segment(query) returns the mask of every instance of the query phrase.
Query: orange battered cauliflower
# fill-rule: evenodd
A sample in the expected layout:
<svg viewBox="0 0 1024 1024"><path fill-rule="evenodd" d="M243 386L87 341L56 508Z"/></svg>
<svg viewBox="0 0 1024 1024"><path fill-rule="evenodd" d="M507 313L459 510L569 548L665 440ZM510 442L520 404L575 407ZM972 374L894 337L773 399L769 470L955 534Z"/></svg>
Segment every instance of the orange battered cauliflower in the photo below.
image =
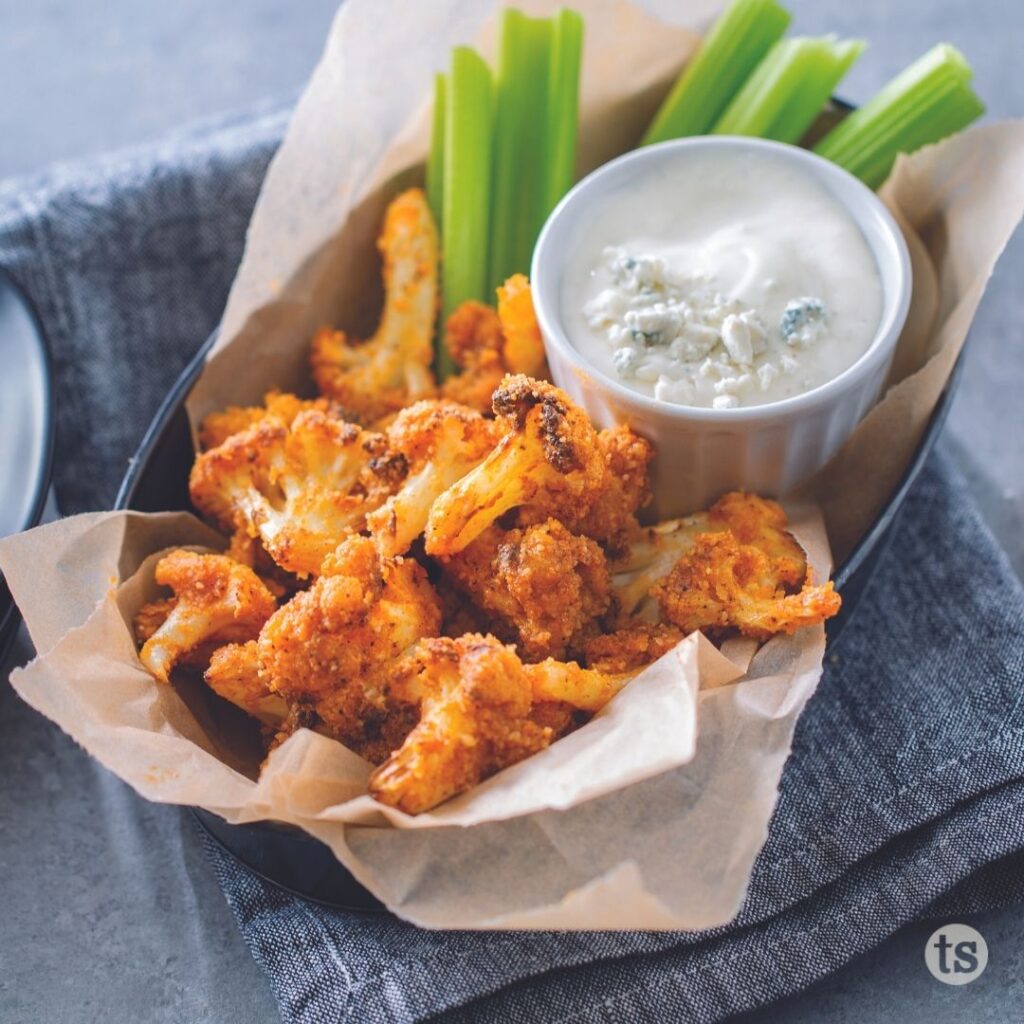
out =
<svg viewBox="0 0 1024 1024"><path fill-rule="evenodd" d="M732 492L725 495L706 511L683 518L657 524L633 535L627 548L613 564L612 569L615 574L615 590L623 615L628 616L634 613L659 581L673 569L683 555L692 550L700 534L728 531L743 544L756 546L769 560L771 572L778 586L790 591L801 586L807 574L806 558L800 546L788 531L785 512L776 502L743 492Z"/></svg>
<svg viewBox="0 0 1024 1024"><path fill-rule="evenodd" d="M441 621L440 604L423 568L411 558L380 559L370 537L352 536L323 564L323 575L278 610L262 629L258 643L260 673L271 689L292 705L301 705L315 712L328 733L363 754L379 739L390 710L386 701L386 680L400 656L421 638L437 635Z"/></svg>
<svg viewBox="0 0 1024 1024"><path fill-rule="evenodd" d="M370 339L358 344L343 332L324 327L314 336L310 358L313 375L320 392L369 424L418 399L434 394L434 381L430 368L433 357L432 340L437 309L438 235L423 191L413 188L396 197L387 208L378 245L382 258L385 296L384 309L378 329Z"/></svg>
<svg viewBox="0 0 1024 1024"><path fill-rule="evenodd" d="M368 526L380 553L385 556L402 555L425 528L432 504L445 490L482 462L498 441L501 432L494 422L484 419L478 412L454 402L439 400L424 400L400 412L386 431L389 454L400 458L407 472L402 485L382 506L367 517Z"/></svg>
<svg viewBox="0 0 1024 1024"><path fill-rule="evenodd" d="M419 707L419 721L401 746L370 776L369 791L377 800L412 814L422 813L545 747L578 723L575 711L598 711L628 680L629 676L610 677L569 663L550 661L524 666L513 650L490 636L468 634L457 639L439 638L421 642L394 674L391 684L393 699Z"/></svg>
<svg viewBox="0 0 1024 1024"><path fill-rule="evenodd" d="M533 377L546 377L546 361L543 343L533 307L530 286L524 275L516 274L499 288L497 309L472 300L463 303L453 311L446 324L445 343L461 373L446 380L442 388L444 396L486 413L491 411L492 395L507 373L522 374Z"/></svg>
<svg viewBox="0 0 1024 1024"><path fill-rule="evenodd" d="M584 646L585 663L590 668L611 674L627 672L640 669L657 660L677 645L686 634L675 625L663 623L632 622L614 632L598 635L589 639Z"/></svg>
<svg viewBox="0 0 1024 1024"><path fill-rule="evenodd" d="M543 523L505 531L493 525L464 550L443 562L445 569L471 599L472 604L492 617L492 629L514 643L526 661L536 661L548 657L562 658L579 649L584 638L598 631L598 619L609 609L610 582L603 550L592 539L571 534L559 521L550 518Z"/></svg>
<svg viewBox="0 0 1024 1024"><path fill-rule="evenodd" d="M506 377L493 397L493 409L507 432L482 464L442 494L432 507L426 530L426 551L433 556L447 556L461 551L504 513L519 508L535 522L551 518L576 519L586 514L593 506L605 477L606 467L597 436L586 415L561 390L548 383L519 375Z"/></svg>
<svg viewBox="0 0 1024 1024"><path fill-rule="evenodd" d="M151 631L154 606L143 606L137 617L137 632L151 632L139 652L142 663L159 681L167 683L175 663L220 644L243 642L253 639L276 608L275 598L252 570L224 556L177 549L160 559L155 570L156 583L171 588L175 596L169 601L157 602L160 614L167 613L158 627Z"/></svg>
<svg viewBox="0 0 1024 1024"><path fill-rule="evenodd" d="M263 420L274 420L288 427L302 411L316 409L328 414L340 417L340 411L335 404L326 398L302 399L289 393L272 390L265 393L263 406L244 407L230 406L225 410L212 413L205 417L199 429L200 449L204 451L222 444L232 435L246 430Z"/></svg>
<svg viewBox="0 0 1024 1024"><path fill-rule="evenodd" d="M258 646L254 639L244 643L232 643L219 648L214 652L204 675L205 682L216 693L267 725L278 728L288 719L289 707L281 696L272 692L259 671Z"/></svg>
<svg viewBox="0 0 1024 1024"><path fill-rule="evenodd" d="M325 557L348 535L364 528L366 515L381 504L390 492L387 482L373 472L372 461L385 449L385 438L314 409L301 412L289 426L266 419L197 457L190 478L190 494L196 507L227 530L239 530L254 538L258 537L275 562L286 570L304 577L318 572Z"/></svg>
<svg viewBox="0 0 1024 1024"><path fill-rule="evenodd" d="M778 633L792 633L802 627L821 623L839 611L840 599L831 582L818 586L806 582L798 593L787 593L772 556L753 544L745 544L732 532L698 534L693 545L678 561L670 573L653 588L652 593L666 619L686 633L701 629L713 634L732 628L757 639L767 639Z"/></svg>

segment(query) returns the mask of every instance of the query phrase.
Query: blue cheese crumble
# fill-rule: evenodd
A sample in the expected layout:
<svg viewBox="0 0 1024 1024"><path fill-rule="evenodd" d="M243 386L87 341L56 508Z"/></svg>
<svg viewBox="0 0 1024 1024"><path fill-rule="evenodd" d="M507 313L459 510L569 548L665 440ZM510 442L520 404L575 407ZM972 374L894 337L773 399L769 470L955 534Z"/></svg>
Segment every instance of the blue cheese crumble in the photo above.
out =
<svg viewBox="0 0 1024 1024"><path fill-rule="evenodd" d="M717 292L705 276L676 270L661 256L630 253L618 246L605 247L598 271L607 283L583 309L584 320L612 347L612 367L623 381L642 381L652 386L654 397L677 404L710 406L716 409L731 409L747 404L759 404L758 395L767 392L781 377L801 375L800 351L818 345L827 332L828 316L823 300L812 296L798 296L787 304L778 325L767 326L758 310Z"/></svg>

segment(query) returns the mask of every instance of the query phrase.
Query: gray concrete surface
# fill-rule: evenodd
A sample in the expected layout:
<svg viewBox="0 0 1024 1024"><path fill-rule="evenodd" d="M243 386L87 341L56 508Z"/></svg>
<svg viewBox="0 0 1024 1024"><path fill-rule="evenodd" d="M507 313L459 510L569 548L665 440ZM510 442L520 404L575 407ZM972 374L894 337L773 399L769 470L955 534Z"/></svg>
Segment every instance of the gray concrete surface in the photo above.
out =
<svg viewBox="0 0 1024 1024"><path fill-rule="evenodd" d="M277 1016L265 980L244 947L185 814L140 800L0 684L0 1024L131 1021L135 1023L271 1021ZM317 56L335 0L177 0L172 4L143 0L0 0L0 177L33 172L46 164L143 141L190 120L296 95ZM913 925L806 992L742 1018L744 1024L829 1022L962 1024L1024 1019L1024 914L1016 907L971 918L990 943L990 967L977 982L960 990L940 985L925 972L922 950L932 925ZM945 441L973 481L986 515L1024 575L1024 452L1020 396L1024 391L1024 236L1018 235L1007 250L976 322L967 368ZM790 0L798 31L863 36L872 45L843 87L844 95L857 102L935 41L949 39L968 53L993 118L1024 114L1024 10L1018 0L904 0ZM28 655L24 645L13 653L12 664Z"/></svg>

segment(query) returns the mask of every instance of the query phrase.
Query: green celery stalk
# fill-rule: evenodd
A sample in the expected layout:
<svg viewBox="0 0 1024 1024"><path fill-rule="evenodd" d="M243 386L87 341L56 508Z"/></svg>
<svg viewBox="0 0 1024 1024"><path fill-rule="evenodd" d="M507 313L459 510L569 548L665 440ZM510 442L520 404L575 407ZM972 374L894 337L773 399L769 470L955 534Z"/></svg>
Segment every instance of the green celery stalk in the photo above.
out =
<svg viewBox="0 0 1024 1024"><path fill-rule="evenodd" d="M757 136L794 144L802 138L831 96L836 86L863 50L865 44L860 40L838 41L833 35L822 38L798 37L779 41L751 75L714 127L714 134Z"/></svg>
<svg viewBox="0 0 1024 1024"><path fill-rule="evenodd" d="M426 192L429 205L439 233L442 225L444 181L445 114L446 110L446 77L444 73L436 73L435 80L430 146L426 168Z"/></svg>
<svg viewBox="0 0 1024 1024"><path fill-rule="evenodd" d="M687 65L657 113L642 140L644 145L680 137L703 134L709 131L759 62L782 36L790 21L790 14L773 0L735 0L721 15L691 61Z"/></svg>
<svg viewBox="0 0 1024 1024"><path fill-rule="evenodd" d="M514 273L528 271L534 243L544 217L546 105L552 38L551 20L529 18L516 9L506 9L502 21L495 94L493 139L494 181L492 200L488 283L491 300L495 289Z"/></svg>
<svg viewBox="0 0 1024 1024"><path fill-rule="evenodd" d="M561 9L551 18L553 36L546 113L545 191L538 233L543 221L573 185L575 178L578 138L579 99L584 30L584 22L579 13L570 9Z"/></svg>
<svg viewBox="0 0 1024 1024"><path fill-rule="evenodd" d="M483 58L469 47L460 46L453 49L446 93L443 197L442 208L442 311L445 320L458 305L468 299L487 300L487 262L490 215L491 211L493 92L491 72ZM442 380L455 371L445 345L438 346L437 369Z"/></svg>
<svg viewBox="0 0 1024 1024"><path fill-rule="evenodd" d="M814 152L846 168L872 188L877 188L887 177L899 153L909 153L963 129L984 112L984 106L970 87L972 71L964 56L950 44L938 44L884 86L875 97L850 115L817 144Z"/></svg>

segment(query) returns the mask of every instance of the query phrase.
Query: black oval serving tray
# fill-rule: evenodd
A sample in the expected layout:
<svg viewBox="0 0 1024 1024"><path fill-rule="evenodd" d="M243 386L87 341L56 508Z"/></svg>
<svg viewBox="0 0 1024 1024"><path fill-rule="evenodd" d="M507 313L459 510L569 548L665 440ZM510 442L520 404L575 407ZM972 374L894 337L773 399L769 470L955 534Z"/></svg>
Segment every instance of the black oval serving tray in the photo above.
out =
<svg viewBox="0 0 1024 1024"><path fill-rule="evenodd" d="M231 826L211 813L197 808L192 810L202 828L221 846L259 876L297 895L354 912L382 912L383 906L352 877L324 844L295 828L270 822ZM202 368L216 334L202 346L160 406L127 470L114 507L149 512L190 509L187 482L194 455L184 402ZM853 615L860 598L892 536L894 525L909 491L944 425L964 360L960 358L913 457L900 482L875 524L835 573L833 579L843 598L840 614L826 624L830 645L834 645Z"/></svg>
<svg viewBox="0 0 1024 1024"><path fill-rule="evenodd" d="M386 912L382 904L350 875L326 845L293 827L269 822L233 826L201 808L191 809L200 826L217 844L262 878L296 895L352 912ZM194 455L184 404L217 334L207 340L184 371L156 413L122 481L114 508L151 512L190 509L187 482ZM834 584L844 597L840 613L827 623L828 643L834 646L849 621L892 536L893 528L906 496L943 427L964 361L961 356L913 457L886 507L851 555L834 573ZM810 144L855 108L835 97L802 144Z"/></svg>

